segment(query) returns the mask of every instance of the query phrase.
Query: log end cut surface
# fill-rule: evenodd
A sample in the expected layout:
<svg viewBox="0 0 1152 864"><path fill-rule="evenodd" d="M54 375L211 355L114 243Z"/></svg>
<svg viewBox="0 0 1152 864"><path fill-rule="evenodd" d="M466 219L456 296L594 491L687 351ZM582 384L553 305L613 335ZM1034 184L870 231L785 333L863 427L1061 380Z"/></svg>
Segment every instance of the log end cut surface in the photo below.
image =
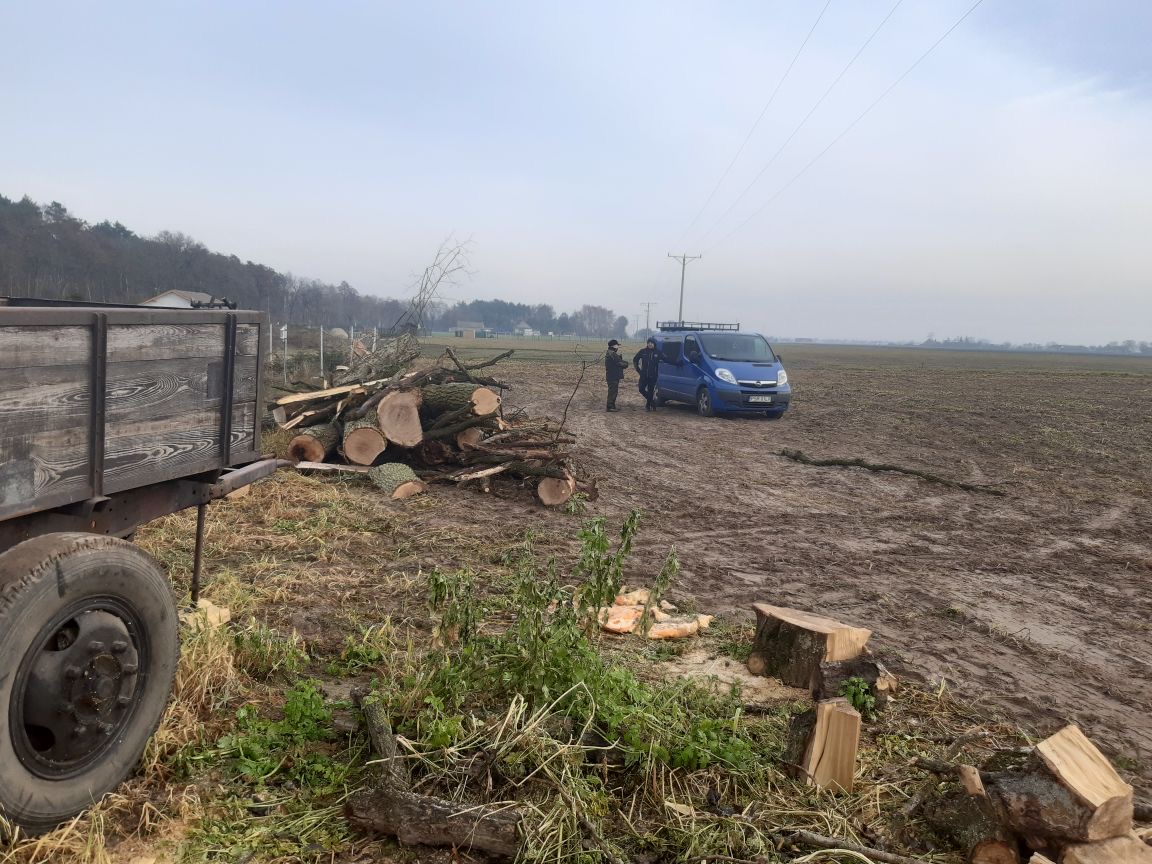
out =
<svg viewBox="0 0 1152 864"><path fill-rule="evenodd" d="M385 396L377 407L377 425L388 441L402 447L411 448L420 444L424 436L420 418L420 406L422 402L422 393L418 390L398 390Z"/></svg>

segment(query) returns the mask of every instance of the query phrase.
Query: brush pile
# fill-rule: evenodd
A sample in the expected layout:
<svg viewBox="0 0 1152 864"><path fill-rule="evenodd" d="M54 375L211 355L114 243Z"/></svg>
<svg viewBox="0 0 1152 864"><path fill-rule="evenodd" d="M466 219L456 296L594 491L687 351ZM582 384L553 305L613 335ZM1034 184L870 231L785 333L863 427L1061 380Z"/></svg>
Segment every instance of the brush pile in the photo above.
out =
<svg viewBox="0 0 1152 864"><path fill-rule="evenodd" d="M298 432L289 444L289 456L299 470L363 473L390 498L401 499L427 491L429 482L468 484L490 492L494 482L512 481L520 486L531 486L541 502L548 506L564 505L578 490L595 497L594 483L579 477L567 447L575 440L552 420L503 415L502 394L509 385L479 373L512 355L512 350L481 362L464 364L450 348L432 368L413 370L419 349L415 339L401 335L359 358L336 379L336 387L287 393L269 405L275 425Z"/></svg>

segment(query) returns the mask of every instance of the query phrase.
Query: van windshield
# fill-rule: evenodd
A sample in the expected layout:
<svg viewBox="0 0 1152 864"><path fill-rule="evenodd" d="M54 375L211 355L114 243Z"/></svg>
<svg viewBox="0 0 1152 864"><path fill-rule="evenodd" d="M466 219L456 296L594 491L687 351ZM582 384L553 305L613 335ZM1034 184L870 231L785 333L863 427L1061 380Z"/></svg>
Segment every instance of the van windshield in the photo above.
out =
<svg viewBox="0 0 1152 864"><path fill-rule="evenodd" d="M738 362L775 362L776 358L768 342L761 335L747 333L735 334L700 334L698 338L702 348L712 359Z"/></svg>

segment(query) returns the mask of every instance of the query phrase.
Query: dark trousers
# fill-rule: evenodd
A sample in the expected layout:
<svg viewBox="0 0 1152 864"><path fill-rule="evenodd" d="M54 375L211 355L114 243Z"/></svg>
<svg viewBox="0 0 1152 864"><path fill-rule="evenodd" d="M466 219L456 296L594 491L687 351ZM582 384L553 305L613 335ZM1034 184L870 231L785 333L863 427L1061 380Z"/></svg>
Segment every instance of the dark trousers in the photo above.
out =
<svg viewBox="0 0 1152 864"><path fill-rule="evenodd" d="M619 389L619 381L611 381L607 383L608 390L607 399L607 408L615 408Z"/></svg>
<svg viewBox="0 0 1152 864"><path fill-rule="evenodd" d="M646 407L653 407L653 402L656 386L656 379L641 379L639 382L639 391L646 401Z"/></svg>

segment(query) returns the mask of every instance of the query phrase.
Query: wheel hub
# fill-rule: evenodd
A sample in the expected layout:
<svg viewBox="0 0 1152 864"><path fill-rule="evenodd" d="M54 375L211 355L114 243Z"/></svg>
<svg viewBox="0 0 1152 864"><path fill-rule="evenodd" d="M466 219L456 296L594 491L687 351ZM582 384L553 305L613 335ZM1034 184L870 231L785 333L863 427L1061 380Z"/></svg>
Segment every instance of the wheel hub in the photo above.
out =
<svg viewBox="0 0 1152 864"><path fill-rule="evenodd" d="M114 740L117 732L131 716L139 669L139 655L124 620L103 609L80 613L54 628L40 649L25 656L21 706L23 734L14 736L24 762L34 772L50 778L66 774L94 760Z"/></svg>

